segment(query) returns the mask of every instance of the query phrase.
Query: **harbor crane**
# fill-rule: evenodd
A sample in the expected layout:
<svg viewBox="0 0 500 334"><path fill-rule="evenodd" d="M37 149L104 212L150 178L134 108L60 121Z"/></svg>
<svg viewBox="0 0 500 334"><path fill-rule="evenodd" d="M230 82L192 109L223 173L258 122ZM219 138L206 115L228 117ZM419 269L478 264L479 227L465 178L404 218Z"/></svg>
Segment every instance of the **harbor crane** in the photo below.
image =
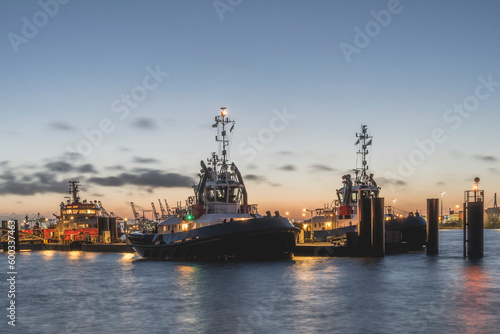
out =
<svg viewBox="0 0 500 334"><path fill-rule="evenodd" d="M101 211L101 215L104 217L110 217L110 215L103 206L101 202L102 201L98 201L98 206L100 207Z"/></svg>
<svg viewBox="0 0 500 334"><path fill-rule="evenodd" d="M156 210L155 206L153 202L151 202L153 212L154 216L157 221L159 220L159 215L157 211Z"/></svg>
<svg viewBox="0 0 500 334"><path fill-rule="evenodd" d="M162 204L160 199L158 199L159 203L162 216L162 219L166 219L168 216L168 215L165 209Z"/></svg>
<svg viewBox="0 0 500 334"><path fill-rule="evenodd" d="M169 215L173 214L172 213L170 208L168 204L166 199L164 199L166 207L166 210L168 214Z"/></svg>
<svg viewBox="0 0 500 334"><path fill-rule="evenodd" d="M130 202L132 210L134 215L134 219L137 221L141 220L140 219L140 217L137 211L136 210L135 206L133 202Z"/></svg>

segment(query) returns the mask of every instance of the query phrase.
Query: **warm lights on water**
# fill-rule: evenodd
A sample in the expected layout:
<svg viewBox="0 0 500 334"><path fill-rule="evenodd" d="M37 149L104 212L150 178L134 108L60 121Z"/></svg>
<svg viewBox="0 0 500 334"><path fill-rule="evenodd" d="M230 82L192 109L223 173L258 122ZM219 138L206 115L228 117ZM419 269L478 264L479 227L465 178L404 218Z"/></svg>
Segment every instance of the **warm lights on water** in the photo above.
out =
<svg viewBox="0 0 500 334"><path fill-rule="evenodd" d="M133 261L139 259L139 256L135 253L123 253L120 259L119 258L119 262L125 265L131 265Z"/></svg>
<svg viewBox="0 0 500 334"><path fill-rule="evenodd" d="M72 251L68 252L68 259L73 260L77 260L81 258L82 257L82 253L84 253L81 251Z"/></svg>
<svg viewBox="0 0 500 334"><path fill-rule="evenodd" d="M45 260L49 260L53 258L56 253L56 251L52 250L45 250L47 251L42 251L40 252L43 257Z"/></svg>

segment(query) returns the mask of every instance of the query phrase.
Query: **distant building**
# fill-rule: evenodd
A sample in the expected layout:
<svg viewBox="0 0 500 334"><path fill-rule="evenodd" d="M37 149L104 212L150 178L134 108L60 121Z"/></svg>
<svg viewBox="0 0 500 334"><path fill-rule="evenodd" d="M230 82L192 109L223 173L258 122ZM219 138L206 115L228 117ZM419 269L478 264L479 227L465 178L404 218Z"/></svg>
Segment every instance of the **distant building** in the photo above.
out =
<svg viewBox="0 0 500 334"><path fill-rule="evenodd" d="M487 208L486 210L486 214L488 218L495 216L500 216L500 207L494 207L490 208Z"/></svg>

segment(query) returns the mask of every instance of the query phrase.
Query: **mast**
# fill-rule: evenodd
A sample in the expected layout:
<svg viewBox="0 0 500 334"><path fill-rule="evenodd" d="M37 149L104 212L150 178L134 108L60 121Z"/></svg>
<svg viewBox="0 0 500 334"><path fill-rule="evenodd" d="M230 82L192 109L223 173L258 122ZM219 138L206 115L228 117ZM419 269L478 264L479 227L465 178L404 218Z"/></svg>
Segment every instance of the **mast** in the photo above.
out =
<svg viewBox="0 0 500 334"><path fill-rule="evenodd" d="M372 144L372 136L367 133L367 125L361 125L362 133L356 133L356 136L358 139L354 145L358 145L358 150L357 154L361 156L361 168L356 167L355 171L356 177L355 183L358 184L366 183L369 177L367 172L369 168L368 164L366 159L369 152L367 148L369 146Z"/></svg>
<svg viewBox="0 0 500 334"><path fill-rule="evenodd" d="M228 117L227 116L227 112L225 107L221 107L221 115L215 117L215 124L211 127L218 127L218 134L215 139L220 143L221 152L222 158L222 166L226 166L228 162L228 154L227 149L229 145L230 141L226 129L226 125L232 124L232 125L229 131L230 133L233 131L235 122ZM215 164L215 155L213 158Z"/></svg>
<svg viewBox="0 0 500 334"><path fill-rule="evenodd" d="M79 198L77 195L78 191L79 193L78 186L79 181L75 180L71 180L73 181L69 181L70 185L71 185L69 190L68 193L73 195L73 203L77 203L79 202Z"/></svg>

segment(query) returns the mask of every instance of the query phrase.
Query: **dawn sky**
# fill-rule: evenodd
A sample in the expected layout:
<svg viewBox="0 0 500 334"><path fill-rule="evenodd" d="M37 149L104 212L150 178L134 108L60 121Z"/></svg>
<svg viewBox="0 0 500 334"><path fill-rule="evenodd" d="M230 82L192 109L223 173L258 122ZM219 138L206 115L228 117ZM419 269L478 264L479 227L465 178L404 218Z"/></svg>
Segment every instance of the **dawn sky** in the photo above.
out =
<svg viewBox="0 0 500 334"><path fill-rule="evenodd" d="M342 186L341 176L356 167L355 134L363 123L374 138L369 163L388 206L396 199L397 212L425 210L426 198L439 198L443 190L445 211L463 202L463 191L471 189L475 175L480 177L488 206L492 206L493 193L500 190L499 174L500 46L498 42L500 5L497 1L386 1L252 1L248 0L192 1L101 1L59 0L21 1L7 0L0 2L1 100L0 217L4 219L58 213L70 179L80 179L82 198L101 200L107 210L131 219L131 200L141 209L150 210L150 203L165 199L172 205L192 195L191 183L198 181L199 162L218 149L212 124L221 107L226 107L236 123L230 156L245 176L250 202L259 204L260 213L270 210L290 211L290 217L300 219L302 208L319 208L335 199L335 190Z"/></svg>

